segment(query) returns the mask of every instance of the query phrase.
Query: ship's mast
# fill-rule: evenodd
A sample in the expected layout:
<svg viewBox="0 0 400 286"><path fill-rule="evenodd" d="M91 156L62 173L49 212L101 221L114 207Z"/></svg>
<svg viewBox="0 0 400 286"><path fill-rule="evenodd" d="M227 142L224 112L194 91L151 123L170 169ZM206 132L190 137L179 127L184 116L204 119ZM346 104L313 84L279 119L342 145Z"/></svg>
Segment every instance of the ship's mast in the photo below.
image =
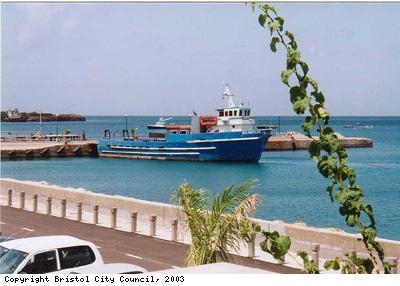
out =
<svg viewBox="0 0 400 286"><path fill-rule="evenodd" d="M234 107L238 106L234 103L233 98L233 96L235 95L231 94L230 88L229 90L229 85L227 82L225 86L225 91L223 95L223 98L228 98L228 107Z"/></svg>

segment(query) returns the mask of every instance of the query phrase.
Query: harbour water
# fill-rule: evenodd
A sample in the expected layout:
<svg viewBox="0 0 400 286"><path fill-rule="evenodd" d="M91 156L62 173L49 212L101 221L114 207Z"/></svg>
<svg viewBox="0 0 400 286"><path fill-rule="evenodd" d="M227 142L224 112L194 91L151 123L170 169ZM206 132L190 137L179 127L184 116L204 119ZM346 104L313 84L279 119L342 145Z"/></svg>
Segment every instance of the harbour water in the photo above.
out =
<svg viewBox="0 0 400 286"><path fill-rule="evenodd" d="M39 160L1 161L1 177L38 181L47 181L48 183L87 189L94 192L120 195L155 201L170 203L171 194L182 182L186 181L196 188L204 188L214 193L233 183L237 184L250 179L257 179L255 191L263 196L263 201L256 214L257 218L272 220L278 219L288 222L302 221L312 226L338 228L351 232L338 212L338 206L331 202L325 190L329 182L319 174L314 162L310 160L307 151L284 151L280 152L264 152L259 164L206 163L90 158L55 158ZM349 163L357 172L357 181L363 188L365 200L373 205L377 217L378 235L383 238L400 240L400 117L333 117L330 122L336 131L346 136L371 138L374 143L374 148L349 149ZM86 122L43 122L41 129L43 133L54 133L69 129L74 133L80 134L84 131L88 138L99 139L103 134L103 129L108 129L116 136L120 136L126 125L129 129L138 127L137 134L144 134L146 125L155 122L159 117L145 116L114 117L104 116L88 116ZM281 132L292 131L300 131L300 117L257 117L257 124L271 124L279 126ZM39 123L1 123L2 134L31 134L39 131ZM178 124L189 123L189 117L175 117L170 121ZM353 125L353 128L343 128L343 125Z"/></svg>

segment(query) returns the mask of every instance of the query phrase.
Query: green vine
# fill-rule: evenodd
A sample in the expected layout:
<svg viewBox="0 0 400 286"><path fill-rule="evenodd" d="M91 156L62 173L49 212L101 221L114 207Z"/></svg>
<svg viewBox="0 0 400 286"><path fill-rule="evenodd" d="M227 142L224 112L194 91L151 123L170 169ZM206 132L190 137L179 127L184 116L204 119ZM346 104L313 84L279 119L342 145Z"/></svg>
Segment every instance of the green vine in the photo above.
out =
<svg viewBox="0 0 400 286"><path fill-rule="evenodd" d="M320 274L320 273L314 260L310 260L308 255L306 252L302 251L298 251L297 254L303 261L304 269L308 274ZM336 268L335 270L337 270Z"/></svg>
<svg viewBox="0 0 400 286"><path fill-rule="evenodd" d="M308 150L311 157L316 163L319 171L323 176L329 179L330 183L326 190L330 197L331 201L339 204L339 212L344 218L347 225L356 228L362 236L362 240L369 255L369 259L364 263L374 265L365 269L379 273L379 266L375 255L378 256L386 273L389 267L384 261L384 251L381 245L376 241L377 233L376 222L372 206L364 202L362 189L360 185L356 184L356 171L348 166L348 152L340 146L339 141L333 129L328 126L329 120L329 114L324 104L325 98L316 81L309 76L309 66L302 58L297 43L293 34L284 28L284 19L278 15L276 9L270 5L253 3L252 8L254 12L256 8L261 10L258 20L260 25L264 28L268 28L271 36L270 47L273 52L277 51L278 44L282 45L286 50L287 55L286 68L281 74L281 81L289 88L290 98L294 111L299 115L307 115L301 125L305 135L312 138L311 132L314 127L319 135L319 140L313 140Z"/></svg>
<svg viewBox="0 0 400 286"><path fill-rule="evenodd" d="M337 257L336 259L329 261L324 262L324 268L328 270L330 269L337 270L341 270L341 274L367 274L372 272L374 267L371 260L367 258L360 257L346 253L344 258L341 259Z"/></svg>

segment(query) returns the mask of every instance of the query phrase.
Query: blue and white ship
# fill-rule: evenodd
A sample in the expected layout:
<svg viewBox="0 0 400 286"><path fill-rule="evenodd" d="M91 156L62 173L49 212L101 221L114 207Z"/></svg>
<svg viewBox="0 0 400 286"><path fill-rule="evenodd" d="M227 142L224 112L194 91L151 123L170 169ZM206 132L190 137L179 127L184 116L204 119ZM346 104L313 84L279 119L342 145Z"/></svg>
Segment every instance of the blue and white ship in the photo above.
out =
<svg viewBox="0 0 400 286"><path fill-rule="evenodd" d="M224 108L217 109L218 115L208 116L198 116L195 112L191 119L191 125L182 125L166 124L170 118L165 119L161 118L155 125L147 125L149 135L145 138L130 137L128 131L124 130L124 138L114 139L110 137L110 132L105 132L104 137L98 142L98 152L101 157L129 158L134 159L175 160L200 161L250 162L258 162L270 136L271 129L258 129L255 124L255 119L250 116L251 108L235 102L227 84L223 97L228 99L228 105Z"/></svg>

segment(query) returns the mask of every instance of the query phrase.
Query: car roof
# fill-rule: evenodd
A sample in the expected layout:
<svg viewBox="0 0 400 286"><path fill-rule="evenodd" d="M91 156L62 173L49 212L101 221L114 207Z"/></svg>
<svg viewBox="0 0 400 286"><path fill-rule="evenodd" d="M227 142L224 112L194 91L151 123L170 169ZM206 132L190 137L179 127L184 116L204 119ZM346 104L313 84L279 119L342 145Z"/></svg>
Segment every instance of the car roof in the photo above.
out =
<svg viewBox="0 0 400 286"><path fill-rule="evenodd" d="M86 267L81 268L79 271L74 270L69 274L133 274L146 273L147 271L146 269L140 266L134 264L122 263L108 263L110 264L89 265Z"/></svg>
<svg viewBox="0 0 400 286"><path fill-rule="evenodd" d="M46 236L30 237L18 239L7 241L0 243L1 246L11 249L15 249L27 253L42 251L50 249L80 245L89 245L94 246L94 244L88 241L82 240L78 238L72 236L62 235L56 235L54 236Z"/></svg>

